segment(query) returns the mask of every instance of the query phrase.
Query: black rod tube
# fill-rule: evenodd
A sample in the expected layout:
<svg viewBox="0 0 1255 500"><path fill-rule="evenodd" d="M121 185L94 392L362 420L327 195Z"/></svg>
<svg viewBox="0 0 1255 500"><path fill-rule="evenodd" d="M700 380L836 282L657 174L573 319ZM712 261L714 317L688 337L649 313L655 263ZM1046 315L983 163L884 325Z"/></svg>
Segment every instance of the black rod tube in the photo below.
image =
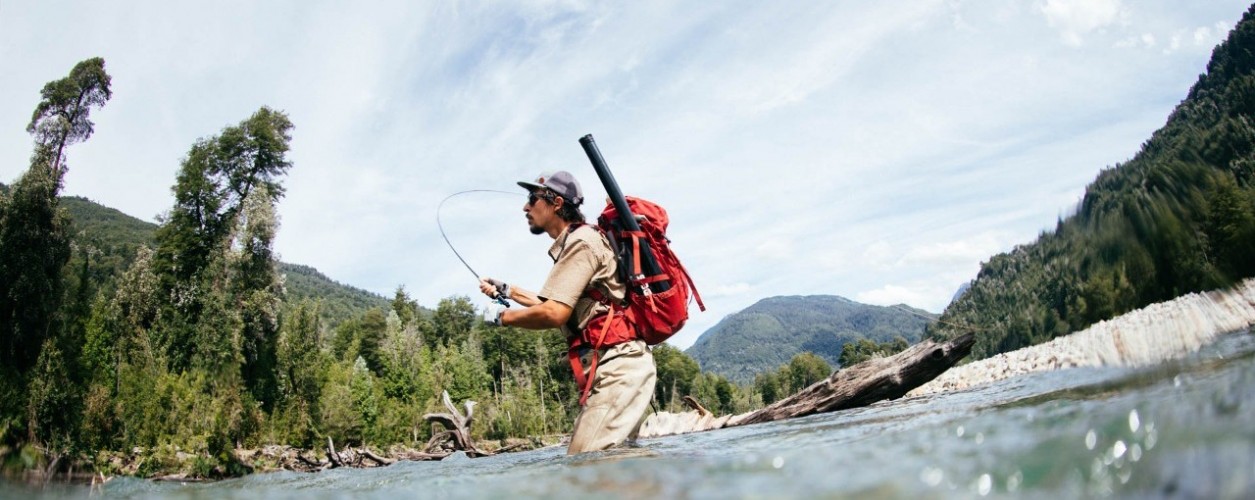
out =
<svg viewBox="0 0 1255 500"><path fill-rule="evenodd" d="M610 199L617 211L620 221L624 228L633 231L640 231L639 226L628 206L625 198L594 140L592 135L588 134L578 140L588 156Z"/></svg>
<svg viewBox="0 0 1255 500"><path fill-rule="evenodd" d="M623 228L630 231L640 231L640 227L630 209L625 198L594 140L592 134L583 136L579 141L586 153L618 214L619 221ZM642 271L644 276L653 276L661 274L661 270L647 241L642 239L640 249ZM650 285L651 291L656 292L664 291L670 288L670 281L660 281Z"/></svg>

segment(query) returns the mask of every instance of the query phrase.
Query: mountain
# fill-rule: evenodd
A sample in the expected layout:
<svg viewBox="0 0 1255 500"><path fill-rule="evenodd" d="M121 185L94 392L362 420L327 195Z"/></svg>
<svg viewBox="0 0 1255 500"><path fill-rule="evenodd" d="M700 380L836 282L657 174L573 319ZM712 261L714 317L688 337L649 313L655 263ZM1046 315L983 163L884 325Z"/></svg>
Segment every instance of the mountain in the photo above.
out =
<svg viewBox="0 0 1255 500"><path fill-rule="evenodd" d="M90 267L96 283L106 283L130 266L139 247L145 245L151 248L155 245L156 224L137 219L115 209L103 206L85 198L70 196L60 198L61 205L67 212L73 222L71 233L75 245L90 246L95 250ZM333 326L341 321L358 316L370 308L379 307L387 309L391 305L389 300L377 294L340 283L326 276L312 267L280 262L279 271L284 277L288 303L296 303L303 299L321 300L321 316L326 326Z"/></svg>
<svg viewBox="0 0 1255 500"><path fill-rule="evenodd" d="M1075 214L1059 221L1053 231L1042 233L1036 241L995 256L983 265L968 291L954 301L928 335L943 340L971 331L978 333L972 355L977 359L1050 340L1126 312L1192 292L1223 288L1255 275L1255 109L1255 5L1213 52L1210 62L1162 128L1153 133L1131 160L1102 171L1088 187Z"/></svg>
<svg viewBox="0 0 1255 500"><path fill-rule="evenodd" d="M313 267L280 262L279 270L285 279L284 284L288 301L293 304L303 299L322 300L320 315L330 327L341 321L359 316L367 310L378 307L387 311L391 306L390 300L368 291L340 283L326 276Z"/></svg>
<svg viewBox="0 0 1255 500"><path fill-rule="evenodd" d="M703 370L717 373L739 383L751 382L755 374L776 369L802 351L814 352L835 367L845 343L865 338L884 343L899 335L912 343L921 339L926 323L935 318L935 314L901 305L887 307L867 305L836 296L782 296L764 299L741 311L728 316L706 332L685 352L697 360Z"/></svg>
<svg viewBox="0 0 1255 500"><path fill-rule="evenodd" d="M971 286L971 282L965 282L958 288L952 297L950 303L957 301L961 297L969 290Z"/></svg>

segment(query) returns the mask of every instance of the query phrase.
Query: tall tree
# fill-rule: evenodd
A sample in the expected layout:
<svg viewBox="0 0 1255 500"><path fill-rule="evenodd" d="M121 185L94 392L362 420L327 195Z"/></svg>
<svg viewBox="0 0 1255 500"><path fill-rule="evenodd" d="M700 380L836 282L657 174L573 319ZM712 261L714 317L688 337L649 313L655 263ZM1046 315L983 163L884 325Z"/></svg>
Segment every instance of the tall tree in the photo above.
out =
<svg viewBox="0 0 1255 500"><path fill-rule="evenodd" d="M96 58L78 63L66 78L49 82L41 92L42 97L26 130L35 137L35 149L29 169L0 201L0 380L0 421L12 422L25 395L27 439L60 449L67 445L67 436L74 432L74 416L78 415L79 390L82 382L77 355L82 344L81 329L73 329L79 338L68 339L58 333L58 315L65 289L63 271L70 257L69 220L58 200L65 170L65 146L86 140L94 130L89 117L92 108L103 106L111 94L103 60Z"/></svg>
<svg viewBox="0 0 1255 500"><path fill-rule="evenodd" d="M105 71L103 59L98 57L78 62L66 78L50 82L40 91L43 98L36 108L26 130L35 136L37 144L33 161L51 169L58 179L65 173L64 152L66 146L86 140L94 131L94 124L89 118L91 109L102 107L112 96L110 75Z"/></svg>
<svg viewBox="0 0 1255 500"><path fill-rule="evenodd" d="M403 326L411 324L419 315L419 308L417 302L413 300L405 290L404 285L399 285L396 290L391 305L392 309L397 315Z"/></svg>
<svg viewBox="0 0 1255 500"><path fill-rule="evenodd" d="M49 82L41 92L42 98L27 129L35 137L35 150L29 170L11 187L9 194L0 204L0 345L0 364L21 373L33 366L43 343L54 331L55 314L62 300L63 284L62 271L70 255L67 217L58 205L58 196L63 181L65 146L86 140L94 130L89 117L91 108L102 106L111 96L109 75L105 72L103 59L95 58L78 63L66 78Z"/></svg>
<svg viewBox="0 0 1255 500"><path fill-rule="evenodd" d="M224 287L221 282L211 281L212 276L222 276L216 272L232 243L232 235L251 194L260 193L255 203L272 206L284 194L279 179L292 165L286 158L292 125L284 113L264 107L236 126L225 128L219 136L203 139L194 144L184 160L174 188L175 204L156 234L157 244L154 261L162 288L169 300L161 342L176 370L188 365L197 323L201 320L207 292Z"/></svg>

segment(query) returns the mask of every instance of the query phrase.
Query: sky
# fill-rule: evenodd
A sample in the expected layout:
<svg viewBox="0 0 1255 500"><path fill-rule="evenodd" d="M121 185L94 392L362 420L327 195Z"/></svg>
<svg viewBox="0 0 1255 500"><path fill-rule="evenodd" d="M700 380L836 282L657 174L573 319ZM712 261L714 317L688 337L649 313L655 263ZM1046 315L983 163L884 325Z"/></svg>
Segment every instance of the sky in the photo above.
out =
<svg viewBox="0 0 1255 500"><path fill-rule="evenodd" d="M1226 0L990 0L707 2L122 1L0 0L0 182L11 183L28 167L33 141L25 129L44 83L64 77L81 59L104 57L114 98L92 114L96 134L69 149L64 194L85 197L150 222L171 209L176 172L191 145L245 119L263 105L286 112L295 124L275 246L283 261L313 266L336 281L391 297L399 285L427 308L446 297L464 295L486 308L474 277L446 245L439 227L476 272L537 291L549 272L548 237L528 233L519 182L549 170L569 170L583 183L588 218L598 215L605 193L577 140L592 133L624 192L661 203L671 215L669 236L707 304L670 343L685 349L719 320L769 296L834 294L872 305L902 304L939 313L990 257L1034 240L1072 212L1097 173L1131 158L1181 100L1249 4Z"/></svg>

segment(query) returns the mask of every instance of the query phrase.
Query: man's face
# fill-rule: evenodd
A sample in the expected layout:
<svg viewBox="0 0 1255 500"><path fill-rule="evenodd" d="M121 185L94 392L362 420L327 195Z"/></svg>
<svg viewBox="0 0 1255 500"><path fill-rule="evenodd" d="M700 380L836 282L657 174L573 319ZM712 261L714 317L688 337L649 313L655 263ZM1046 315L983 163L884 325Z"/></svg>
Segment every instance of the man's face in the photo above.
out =
<svg viewBox="0 0 1255 500"><path fill-rule="evenodd" d="M523 209L528 222L530 233L537 235L546 233L546 228L556 216L555 196L546 190L540 189L531 192Z"/></svg>

